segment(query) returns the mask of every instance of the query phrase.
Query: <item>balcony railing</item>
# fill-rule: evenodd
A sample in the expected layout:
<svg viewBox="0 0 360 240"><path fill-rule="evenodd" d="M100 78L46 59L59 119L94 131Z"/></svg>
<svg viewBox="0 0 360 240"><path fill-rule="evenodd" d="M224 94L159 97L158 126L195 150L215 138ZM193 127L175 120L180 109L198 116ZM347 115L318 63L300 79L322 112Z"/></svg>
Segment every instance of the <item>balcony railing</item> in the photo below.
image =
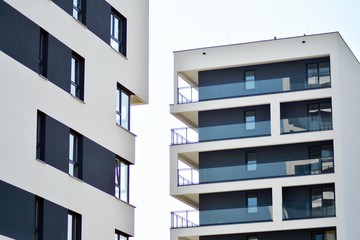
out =
<svg viewBox="0 0 360 240"><path fill-rule="evenodd" d="M231 139L248 137L263 136L270 135L270 121L256 121L254 127L254 123L250 124L244 123L232 124L213 126L204 127L196 128L179 128L171 130L171 145L184 144L195 143L205 141L209 141ZM250 126L251 124L251 129L246 129Z"/></svg>
<svg viewBox="0 0 360 240"><path fill-rule="evenodd" d="M318 76L318 80L304 78L303 76L293 76L255 80L255 84L251 84L244 82L240 82L205 86L201 86L197 88L190 86L178 88L178 104L190 103L200 101L212 100L217 99L237 97L266 94L313 89L331 87L331 78L328 74L323 76Z"/></svg>
<svg viewBox="0 0 360 240"><path fill-rule="evenodd" d="M171 228L181 228L202 226L213 225L219 225L241 223L272 221L272 206L258 206L256 207L250 207L252 208L245 207L225 209L206 210L200 211L193 210L193 211L172 212L171 215L172 217ZM194 221L189 219L189 216L191 216L195 219L199 219L199 222ZM177 219L179 216L183 216L181 218Z"/></svg>
<svg viewBox="0 0 360 240"><path fill-rule="evenodd" d="M307 159L299 160L283 161L260 163L251 166L251 170L247 165L240 165L221 167L203 168L198 171L190 168L184 169L178 169L178 186L187 185L232 181L237 181L253 179L270 178L274 177L297 176L333 173L334 171L334 162L332 157L326 157L328 158Z"/></svg>
<svg viewBox="0 0 360 240"><path fill-rule="evenodd" d="M291 203L284 203L283 206L283 219L286 220L298 219L315 218L319 218L334 217L336 216L335 207L335 201L333 200L328 200L327 202L327 206L324 206L312 207L310 202L304 203L299 202Z"/></svg>
<svg viewBox="0 0 360 240"><path fill-rule="evenodd" d="M303 117L297 117L281 119L281 134L288 133L302 132L315 131L319 131L332 130L333 128L332 122L332 118L331 116L327 117L314 117L307 116Z"/></svg>

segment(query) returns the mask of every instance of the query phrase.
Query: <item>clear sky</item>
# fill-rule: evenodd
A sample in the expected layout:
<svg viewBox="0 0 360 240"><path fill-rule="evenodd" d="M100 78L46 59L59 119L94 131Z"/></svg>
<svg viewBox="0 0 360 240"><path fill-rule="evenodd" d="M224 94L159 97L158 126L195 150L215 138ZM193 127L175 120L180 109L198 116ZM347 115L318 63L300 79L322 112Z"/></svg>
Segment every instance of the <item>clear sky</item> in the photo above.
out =
<svg viewBox="0 0 360 240"><path fill-rule="evenodd" d="M169 105L173 103L173 51L203 47L271 39L275 37L280 38L338 31L360 61L360 0L354 0L150 0L150 64L149 69L150 93L150 103L147 105L132 107L131 124L131 131L138 135L136 142L136 165L131 167L131 174L130 203L136 206L135 233L135 240L170 240L170 211L189 209L169 196L169 157L170 129L183 126L169 114Z"/></svg>

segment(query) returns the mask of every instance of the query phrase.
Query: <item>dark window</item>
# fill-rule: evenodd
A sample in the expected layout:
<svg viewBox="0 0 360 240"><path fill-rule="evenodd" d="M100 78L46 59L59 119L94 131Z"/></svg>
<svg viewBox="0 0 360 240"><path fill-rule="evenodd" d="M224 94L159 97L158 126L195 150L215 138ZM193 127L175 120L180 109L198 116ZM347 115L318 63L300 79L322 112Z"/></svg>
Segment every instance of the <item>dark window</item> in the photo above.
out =
<svg viewBox="0 0 360 240"><path fill-rule="evenodd" d="M71 211L69 211L68 214L68 221L67 236L67 240L80 240L81 238L81 215Z"/></svg>
<svg viewBox="0 0 360 240"><path fill-rule="evenodd" d="M48 34L44 29L40 29L40 33L39 52L39 74L45 77L47 77L47 69L48 45Z"/></svg>
<svg viewBox="0 0 360 240"><path fill-rule="evenodd" d="M314 160L318 158L318 162L312 163L310 168L311 174L328 173L330 173L334 172L333 152L333 148L331 144L323 144L319 145L315 145L309 146L309 158Z"/></svg>
<svg viewBox="0 0 360 240"><path fill-rule="evenodd" d="M37 126L36 145L36 157L37 159L45 161L45 123L46 115L43 113L39 111L37 113Z"/></svg>
<svg viewBox="0 0 360 240"><path fill-rule="evenodd" d="M43 232L42 234L43 226L43 198L36 196L35 199L35 211L34 230L34 234L35 240L42 240L43 238Z"/></svg>
<svg viewBox="0 0 360 240"><path fill-rule="evenodd" d="M117 157L115 161L115 197L124 201L127 202L129 201L129 165L126 161L122 160L118 157Z"/></svg>
<svg viewBox="0 0 360 240"><path fill-rule="evenodd" d="M255 115L255 111L245 111L244 116L245 114L245 129L248 130L254 130L255 128L255 120L256 122Z"/></svg>
<svg viewBox="0 0 360 240"><path fill-rule="evenodd" d="M247 171L256 171L257 169L257 153L255 152L246 152L246 157Z"/></svg>
<svg viewBox="0 0 360 240"><path fill-rule="evenodd" d="M307 83L309 88L313 88L324 87L330 86L330 62L323 62L319 63L315 63L309 64L307 66Z"/></svg>
<svg viewBox="0 0 360 240"><path fill-rule="evenodd" d="M76 19L85 24L85 7L84 0L73 0L73 11L72 16Z"/></svg>
<svg viewBox="0 0 360 240"><path fill-rule="evenodd" d="M336 240L336 231L334 230L324 230L326 231L321 231L313 232L312 236L312 240Z"/></svg>
<svg viewBox="0 0 360 240"><path fill-rule="evenodd" d="M258 197L256 193L251 193L247 194L247 209L248 213L257 213L258 211Z"/></svg>
<svg viewBox="0 0 360 240"><path fill-rule="evenodd" d="M128 235L125 234L117 230L115 230L115 240L127 240L129 239Z"/></svg>
<svg viewBox="0 0 360 240"><path fill-rule="evenodd" d="M313 104L309 104L308 107L308 118L309 130L312 131L324 130L328 130L332 129L332 107L330 102L326 102L326 103Z"/></svg>
<svg viewBox="0 0 360 240"><path fill-rule="evenodd" d="M245 71L245 89L248 90L255 89L255 71L251 70L253 71Z"/></svg>
<svg viewBox="0 0 360 240"><path fill-rule="evenodd" d="M126 18L119 13L113 9L111 15L111 27L110 31L111 33L110 40L110 44L112 47L123 55L126 56L126 50L127 26L127 22Z"/></svg>
<svg viewBox="0 0 360 240"><path fill-rule="evenodd" d="M79 178L80 178L80 152L81 136L75 132L73 131L71 131L69 135L69 168L68 173L72 176Z"/></svg>
<svg viewBox="0 0 360 240"><path fill-rule="evenodd" d="M130 98L131 94L120 86L118 86L117 91L116 113L116 123L128 130L130 130Z"/></svg>
<svg viewBox="0 0 360 240"><path fill-rule="evenodd" d="M83 100L83 93L84 73L84 59L80 56L77 54L73 52L71 60L71 80L70 93L74 96L82 100Z"/></svg>

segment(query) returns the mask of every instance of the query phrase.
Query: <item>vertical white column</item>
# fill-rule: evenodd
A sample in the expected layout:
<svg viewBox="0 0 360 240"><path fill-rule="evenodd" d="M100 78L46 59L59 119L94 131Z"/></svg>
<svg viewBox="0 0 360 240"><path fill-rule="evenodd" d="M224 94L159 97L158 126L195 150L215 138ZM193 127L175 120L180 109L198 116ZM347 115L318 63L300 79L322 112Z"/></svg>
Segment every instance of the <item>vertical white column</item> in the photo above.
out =
<svg viewBox="0 0 360 240"><path fill-rule="evenodd" d="M274 185L272 189L272 195L273 213L273 219L274 223L281 223L282 219L282 187L279 185Z"/></svg>
<svg viewBox="0 0 360 240"><path fill-rule="evenodd" d="M177 104L178 102L178 73L176 69L174 71L174 80L173 84L174 88L174 102L172 103ZM174 67L175 69L175 66Z"/></svg>
<svg viewBox="0 0 360 240"><path fill-rule="evenodd" d="M170 148L170 193L174 193L174 190L175 192L177 187L178 181L177 183L178 179L177 173L178 169L178 154L175 150Z"/></svg>
<svg viewBox="0 0 360 240"><path fill-rule="evenodd" d="M271 136L279 136L280 134L280 102L275 99L276 100L271 100L270 107L271 127Z"/></svg>

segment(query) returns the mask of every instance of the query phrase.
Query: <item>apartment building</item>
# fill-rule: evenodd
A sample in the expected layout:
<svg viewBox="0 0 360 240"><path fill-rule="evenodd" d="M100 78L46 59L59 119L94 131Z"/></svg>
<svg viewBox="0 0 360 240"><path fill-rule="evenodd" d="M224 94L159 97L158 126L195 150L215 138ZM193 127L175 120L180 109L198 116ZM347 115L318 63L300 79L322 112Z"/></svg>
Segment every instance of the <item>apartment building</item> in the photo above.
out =
<svg viewBox="0 0 360 240"><path fill-rule="evenodd" d="M28 1L0 0L0 104L1 108L0 147L0 239L37 240L126 239L134 235L134 207L131 203L129 184L130 166L135 163L135 134L130 131L131 105L148 103L148 14L149 8L147 0L122 1L110 0L75 0L71 1L53 0L34 0Z"/></svg>
<svg viewBox="0 0 360 240"><path fill-rule="evenodd" d="M358 153L360 129L358 125L360 96L360 64L338 32L321 34L180 51L174 53L174 104L170 106L170 113L188 126L171 130L170 162L170 192L172 196L187 204L191 210L171 212L171 240L286 240L290 239L309 240L358 240L357 224L360 213L358 202L360 198L359 186L360 182Z"/></svg>

